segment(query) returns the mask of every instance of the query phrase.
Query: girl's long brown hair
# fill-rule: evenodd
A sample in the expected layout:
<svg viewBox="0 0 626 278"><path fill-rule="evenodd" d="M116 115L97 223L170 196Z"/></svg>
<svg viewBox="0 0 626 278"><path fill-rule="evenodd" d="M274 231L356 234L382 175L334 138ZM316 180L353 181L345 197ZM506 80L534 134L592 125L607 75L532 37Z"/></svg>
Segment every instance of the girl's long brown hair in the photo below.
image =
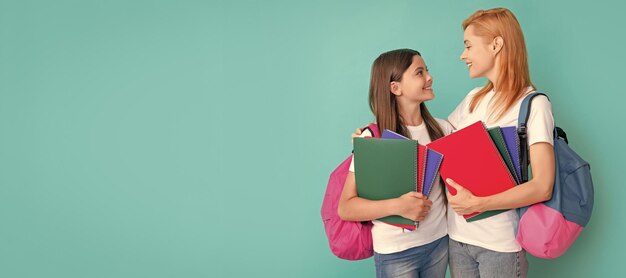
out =
<svg viewBox="0 0 626 278"><path fill-rule="evenodd" d="M504 43L503 47L498 55L500 55L500 60L499 64L494 66L498 67L497 90L490 112L489 117L497 120L523 96L529 86L534 87L530 79L526 45L520 25L516 18L510 10L503 8L496 8L487 10L478 10L462 23L463 31L472 25L477 35L489 41L499 36L503 39ZM489 80L486 85L473 97L470 103L470 112L473 112L477 105L495 85Z"/></svg>
<svg viewBox="0 0 626 278"><path fill-rule="evenodd" d="M374 62L372 68L369 95L369 100L370 108L376 118L379 130L387 129L395 132L410 138L410 135L400 114L396 97L390 90L390 82L400 82L403 74L409 67L412 63L414 55L422 56L419 52L411 49L398 49L381 54ZM425 123L431 142L444 136L444 133L438 122L431 115L423 102L420 105L421 115Z"/></svg>

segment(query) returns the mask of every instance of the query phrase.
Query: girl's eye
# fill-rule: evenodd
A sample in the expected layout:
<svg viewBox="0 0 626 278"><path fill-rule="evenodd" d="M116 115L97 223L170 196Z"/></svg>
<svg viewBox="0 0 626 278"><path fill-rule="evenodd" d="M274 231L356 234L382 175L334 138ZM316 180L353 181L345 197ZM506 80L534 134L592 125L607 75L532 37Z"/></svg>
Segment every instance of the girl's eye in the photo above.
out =
<svg viewBox="0 0 626 278"><path fill-rule="evenodd" d="M468 50L470 49L470 46L468 46L464 47Z"/></svg>
<svg viewBox="0 0 626 278"><path fill-rule="evenodd" d="M422 76L423 75L423 71L418 71L417 76Z"/></svg>

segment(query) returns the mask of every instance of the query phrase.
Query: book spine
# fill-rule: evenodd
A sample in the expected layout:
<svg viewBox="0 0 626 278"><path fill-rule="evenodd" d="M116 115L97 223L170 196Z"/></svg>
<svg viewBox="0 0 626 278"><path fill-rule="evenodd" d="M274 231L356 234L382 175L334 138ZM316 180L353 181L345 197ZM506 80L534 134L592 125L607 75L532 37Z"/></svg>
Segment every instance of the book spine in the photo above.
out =
<svg viewBox="0 0 626 278"><path fill-rule="evenodd" d="M511 156L508 151L506 145L503 135L502 131L499 127L497 128L498 134L495 139L493 137L492 140L497 140L500 146L503 146L503 151L501 155L512 177L515 181L516 184L520 184L516 176L514 167ZM498 152L500 153L500 148L498 148Z"/></svg>
<svg viewBox="0 0 626 278"><path fill-rule="evenodd" d="M416 154L415 159L415 167L412 168L415 169L415 186L416 192L418 192L419 186L418 181L419 181L418 177L419 171L418 172L419 162L419 144L416 140L415 149ZM419 227L419 222L417 221L414 222L415 226L415 230L416 229Z"/></svg>
<svg viewBox="0 0 626 278"><path fill-rule="evenodd" d="M512 175L508 169L509 169L504 159L501 155L498 155L500 163L507 169L507 172L510 179L514 184L517 184L516 180ZM489 139L489 141L498 154L499 154L497 147L491 138L484 122L481 121L482 126Z"/></svg>

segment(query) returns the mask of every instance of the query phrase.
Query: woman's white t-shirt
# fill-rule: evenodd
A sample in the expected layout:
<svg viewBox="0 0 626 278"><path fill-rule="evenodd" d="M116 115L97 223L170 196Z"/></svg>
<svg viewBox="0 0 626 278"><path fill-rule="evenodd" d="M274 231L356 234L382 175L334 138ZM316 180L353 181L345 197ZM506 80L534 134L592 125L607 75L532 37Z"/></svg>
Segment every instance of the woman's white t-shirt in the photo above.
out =
<svg viewBox="0 0 626 278"><path fill-rule="evenodd" d="M430 243L446 235L447 231L446 208L444 202L441 181L437 179L428 198L432 201L432 206L430 211L425 220L421 221L419 226L416 230L412 231L407 230L375 220L373 222L372 234L374 251L380 254L387 254L394 253ZM416 140L423 145L430 143L430 139L425 123L418 126L407 126L411 139ZM437 119L445 135L450 134L452 130L452 126L446 120ZM370 132L366 130L361 135L361 137L373 136ZM350 166L350 171L354 172L354 160Z"/></svg>
<svg viewBox="0 0 626 278"><path fill-rule="evenodd" d="M457 241L482 247L491 250L501 252L515 252L520 251L521 247L514 237L518 221L517 211L513 209L488 218L472 222L468 222L453 210L448 207L448 231L450 238ZM493 99L495 92L490 90L470 114L469 105L472 98L481 88L473 89L449 116L448 120L457 130L482 120L488 128L498 126L502 127L509 126L517 126L519 112L522 101L521 99L513 106L499 119L495 121L489 119L488 109ZM553 136L554 122L550 103L545 96L539 96L533 99L527 124L528 146L540 142L547 142L553 145ZM527 93L531 92L533 88L528 88Z"/></svg>

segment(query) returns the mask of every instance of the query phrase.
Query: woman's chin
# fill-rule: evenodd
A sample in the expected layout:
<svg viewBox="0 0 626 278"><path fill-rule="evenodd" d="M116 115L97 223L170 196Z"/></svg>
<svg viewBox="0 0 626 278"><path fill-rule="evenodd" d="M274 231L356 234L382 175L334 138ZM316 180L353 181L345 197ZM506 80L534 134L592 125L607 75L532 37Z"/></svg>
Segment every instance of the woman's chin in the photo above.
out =
<svg viewBox="0 0 626 278"><path fill-rule="evenodd" d="M476 73L478 72L472 71L470 68L469 73L469 77L473 79L482 77L482 74Z"/></svg>

